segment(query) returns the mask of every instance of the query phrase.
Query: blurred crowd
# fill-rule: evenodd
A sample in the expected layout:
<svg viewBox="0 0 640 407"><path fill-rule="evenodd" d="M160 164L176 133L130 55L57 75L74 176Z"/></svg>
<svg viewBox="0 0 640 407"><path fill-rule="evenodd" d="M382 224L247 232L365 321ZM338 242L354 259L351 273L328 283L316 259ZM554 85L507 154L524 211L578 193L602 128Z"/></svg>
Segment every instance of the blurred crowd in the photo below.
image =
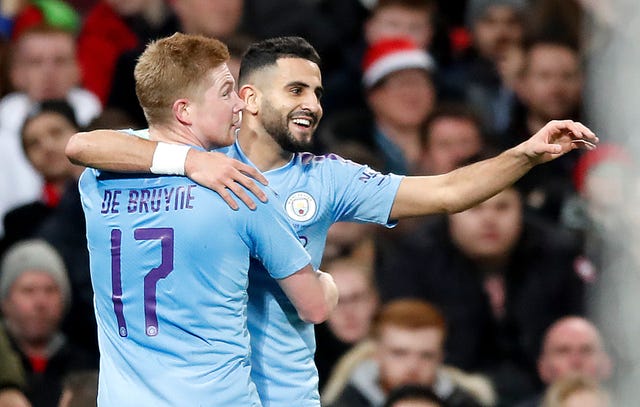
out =
<svg viewBox="0 0 640 407"><path fill-rule="evenodd" d="M223 39L231 51L231 72L237 75L242 52L253 40L283 35L299 35L313 44L323 58L324 117L315 136L315 154L335 153L383 172L412 175L437 175L498 153L528 138L550 120L569 119L591 124L585 96L589 87L588 62L602 54L620 17L609 1L557 0L2 0L0 7L0 234L0 406L86 406L96 388L97 342L84 219L76 183L83 168L70 164L63 151L70 136L83 129L147 127L135 94L133 67L148 41L179 31ZM634 277L640 258L633 244L639 229L633 212L640 197L640 184L629 177L637 165L625 142L600 133L601 144L595 151L574 152L534 169L509 189L464 212L406 220L388 230L370 224L338 223L330 229L322 269L332 274L340 292L339 306L328 321L316 327L318 367L323 405L338 407L405 406L403 399L426 406L611 406L617 390L614 379L634 370L621 347L613 346L608 336L634 334L636 329L612 329L606 324L617 311L595 312L591 305L608 302L620 270Z"/></svg>

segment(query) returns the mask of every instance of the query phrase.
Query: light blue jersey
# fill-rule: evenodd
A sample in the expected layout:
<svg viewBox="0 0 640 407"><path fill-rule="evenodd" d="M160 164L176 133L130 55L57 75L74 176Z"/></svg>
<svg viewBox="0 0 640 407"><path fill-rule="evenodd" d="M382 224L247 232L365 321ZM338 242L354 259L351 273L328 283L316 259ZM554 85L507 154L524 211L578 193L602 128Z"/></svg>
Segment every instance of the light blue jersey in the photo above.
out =
<svg viewBox="0 0 640 407"><path fill-rule="evenodd" d="M80 188L87 224L87 236L101 355L98 404L102 406L260 406L257 390L250 377L249 340L246 323L248 271L252 256L264 264L273 278L284 278L307 265L310 259L284 215L275 205L259 203L255 212L243 207L234 212L216 193L194 183L186 177L116 174L89 169L81 177ZM270 202L278 202L272 194Z"/></svg>
<svg viewBox="0 0 640 407"><path fill-rule="evenodd" d="M371 222L391 226L388 220L392 205L402 177L391 174L383 175L365 166L357 164L334 155L320 156L305 153L295 155L293 160L283 167L263 173L271 186L278 194L286 214L311 257L315 268L319 268L329 227L337 221ZM293 306L275 281L266 275L263 268L256 264L250 269L248 323L251 338L252 356L252 376L264 406L283 407L296 407L319 406L318 375L313 358L315 351L314 326L301 320ZM250 163L237 144L226 150L229 156Z"/></svg>

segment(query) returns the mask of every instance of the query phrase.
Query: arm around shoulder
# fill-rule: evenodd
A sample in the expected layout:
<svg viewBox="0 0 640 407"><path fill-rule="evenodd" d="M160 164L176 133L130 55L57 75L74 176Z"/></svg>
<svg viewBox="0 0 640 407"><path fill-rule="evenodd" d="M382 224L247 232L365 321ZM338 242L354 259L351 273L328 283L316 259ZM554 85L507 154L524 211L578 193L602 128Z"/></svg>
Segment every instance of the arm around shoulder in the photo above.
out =
<svg viewBox="0 0 640 407"><path fill-rule="evenodd" d="M95 130L87 132L80 132L73 135L67 144L65 152L70 161L75 164L104 170L124 172L149 172L157 142L131 136L119 131L111 130Z"/></svg>

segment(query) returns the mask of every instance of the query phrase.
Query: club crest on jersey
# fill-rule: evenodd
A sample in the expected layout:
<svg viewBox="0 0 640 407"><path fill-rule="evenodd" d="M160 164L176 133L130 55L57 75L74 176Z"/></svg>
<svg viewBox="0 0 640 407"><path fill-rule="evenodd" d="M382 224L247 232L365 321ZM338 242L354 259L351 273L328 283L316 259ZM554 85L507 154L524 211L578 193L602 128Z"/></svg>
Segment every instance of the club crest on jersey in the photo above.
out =
<svg viewBox="0 0 640 407"><path fill-rule="evenodd" d="M296 192L288 197L285 204L285 209L288 216L295 221L302 222L309 220L315 215L317 208L316 203L312 196L305 192Z"/></svg>

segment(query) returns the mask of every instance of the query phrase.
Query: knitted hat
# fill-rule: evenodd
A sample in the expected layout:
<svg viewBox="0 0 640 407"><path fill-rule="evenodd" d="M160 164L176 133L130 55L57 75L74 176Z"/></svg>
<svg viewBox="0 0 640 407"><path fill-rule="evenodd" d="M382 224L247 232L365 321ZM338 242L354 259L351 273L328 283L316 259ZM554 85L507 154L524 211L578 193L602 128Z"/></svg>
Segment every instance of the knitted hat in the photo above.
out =
<svg viewBox="0 0 640 407"><path fill-rule="evenodd" d="M397 37L399 38L388 38L382 39L372 44L365 53L363 60L363 85L368 89L372 87L385 77L394 72L407 69L422 69L430 73L435 68L435 64L431 56L425 50L420 48L409 38Z"/></svg>
<svg viewBox="0 0 640 407"><path fill-rule="evenodd" d="M527 0L469 0L467 7L466 16L465 15L467 27L472 28L476 22L483 17L490 6L510 6L520 15L524 14L528 8Z"/></svg>
<svg viewBox="0 0 640 407"><path fill-rule="evenodd" d="M582 192L589 172L596 168L598 166L605 163L616 163L625 166L631 165L631 157L621 146L613 144L601 144L594 150L586 151L578 160L574 168L573 175L573 179L575 187L578 192Z"/></svg>
<svg viewBox="0 0 640 407"><path fill-rule="evenodd" d="M72 6L62 0L31 0L27 6L16 16L13 26L12 37L14 41L21 36L22 33L35 26L45 25L58 28L62 30L74 33L78 31L80 26L81 20L79 15Z"/></svg>
<svg viewBox="0 0 640 407"><path fill-rule="evenodd" d="M9 248L5 254L0 269L0 300L4 300L7 296L12 286L18 277L24 272L31 270L45 272L51 275L58 284L62 293L64 301L67 306L70 302L71 297L70 290L70 285L65 266L61 257L55 249L50 244L43 240L39 239L31 239L19 242Z"/></svg>

